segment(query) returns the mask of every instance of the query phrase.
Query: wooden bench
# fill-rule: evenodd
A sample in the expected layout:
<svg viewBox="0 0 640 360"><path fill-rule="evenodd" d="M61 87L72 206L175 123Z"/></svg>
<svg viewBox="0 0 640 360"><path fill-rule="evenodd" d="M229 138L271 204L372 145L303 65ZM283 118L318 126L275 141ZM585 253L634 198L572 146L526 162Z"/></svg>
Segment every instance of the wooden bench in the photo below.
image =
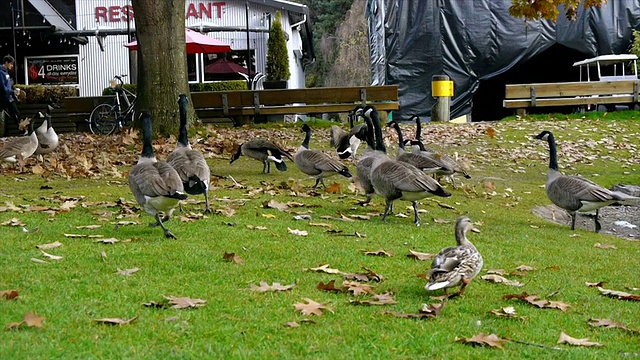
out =
<svg viewBox="0 0 640 360"><path fill-rule="evenodd" d="M505 90L505 99L503 103L503 107L518 109L522 111L527 108L558 106L612 105L619 104L633 105L638 103L639 80L623 80L618 81L571 82L551 83L507 84Z"/></svg>

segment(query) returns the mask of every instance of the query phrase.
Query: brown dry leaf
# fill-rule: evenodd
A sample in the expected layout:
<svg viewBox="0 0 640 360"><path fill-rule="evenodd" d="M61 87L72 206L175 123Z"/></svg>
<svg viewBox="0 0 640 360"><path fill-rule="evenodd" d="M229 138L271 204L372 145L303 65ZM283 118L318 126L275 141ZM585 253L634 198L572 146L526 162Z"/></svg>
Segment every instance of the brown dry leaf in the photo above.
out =
<svg viewBox="0 0 640 360"><path fill-rule="evenodd" d="M136 316L130 319L126 320L119 318L109 318L93 319L93 321L104 324L111 325L126 325L131 323L137 319L138 319L138 315L136 315Z"/></svg>
<svg viewBox="0 0 640 360"><path fill-rule="evenodd" d="M62 256L58 256L47 253L43 251L41 251L42 255L47 258L54 260L60 260L64 258Z"/></svg>
<svg viewBox="0 0 640 360"><path fill-rule="evenodd" d="M395 255L382 249L379 249L374 251L360 250L364 255L377 256L382 256L391 257Z"/></svg>
<svg viewBox="0 0 640 360"><path fill-rule="evenodd" d="M617 247L615 245L611 244L605 244L598 243L594 244L595 249L596 248L607 249L617 249Z"/></svg>
<svg viewBox="0 0 640 360"><path fill-rule="evenodd" d="M602 282L593 283L589 282L585 282L585 285L588 287L601 287L608 282L604 281L600 281Z"/></svg>
<svg viewBox="0 0 640 360"><path fill-rule="evenodd" d="M32 258L30 259L33 263L34 262L42 264L48 264L48 262L37 258Z"/></svg>
<svg viewBox="0 0 640 360"><path fill-rule="evenodd" d="M332 280L325 284L322 281L317 284L316 285L316 289L329 292L340 293L345 292L344 288L335 287L335 280Z"/></svg>
<svg viewBox="0 0 640 360"><path fill-rule="evenodd" d="M350 214L349 217L360 220L370 220L371 216L367 215L357 214Z"/></svg>
<svg viewBox="0 0 640 360"><path fill-rule="evenodd" d="M140 269L136 267L135 268L122 270L119 268L117 268L117 274L125 276L129 276L139 271Z"/></svg>
<svg viewBox="0 0 640 360"><path fill-rule="evenodd" d="M358 282L343 281L343 285L345 288L345 292L349 292L353 294L351 295L358 296L368 294L374 295L376 294L372 286L367 284L363 284Z"/></svg>
<svg viewBox="0 0 640 360"><path fill-rule="evenodd" d="M321 272L331 274L345 274L341 271L336 269L329 268L330 264L326 264L322 265L318 266L320 267L312 268L307 268L303 269L304 271Z"/></svg>
<svg viewBox="0 0 640 360"><path fill-rule="evenodd" d="M10 323L5 326L5 330L6 329L20 328L23 324L29 327L34 327L43 328L43 322L46 318L38 316L34 313L29 312L25 314L21 322Z"/></svg>
<svg viewBox="0 0 640 360"><path fill-rule="evenodd" d="M556 301L551 301L543 299L540 299L538 295L530 295L525 292L521 294L516 294L504 295L501 299L507 300L516 298L524 302L535 306L541 308L545 308L558 309L562 311L566 311L570 305L562 302Z"/></svg>
<svg viewBox="0 0 640 360"><path fill-rule="evenodd" d="M559 270L561 269L560 266L556 265L551 265L553 266L549 266L544 269L548 270Z"/></svg>
<svg viewBox="0 0 640 360"><path fill-rule="evenodd" d="M164 298L168 300L172 308L176 309L180 309L200 307L204 306L206 304L206 300L198 299L192 299L187 297L183 297L163 296Z"/></svg>
<svg viewBox="0 0 640 360"><path fill-rule="evenodd" d="M262 217L269 219L273 219L278 218L273 214L261 214Z"/></svg>
<svg viewBox="0 0 640 360"><path fill-rule="evenodd" d="M375 281L376 282L380 282L383 280L383 276L376 273L369 268L364 267L362 268L367 272L363 273L343 273L344 278L348 280L353 280L367 282Z"/></svg>
<svg viewBox="0 0 640 360"><path fill-rule="evenodd" d="M233 261L234 262L238 264L243 265L244 263L244 261L238 256L234 253L229 253L225 252L223 256L223 260Z"/></svg>
<svg viewBox="0 0 640 360"><path fill-rule="evenodd" d="M78 200L68 200L64 201L60 206L59 211L62 212L66 212L70 211L77 206Z"/></svg>
<svg viewBox="0 0 640 360"><path fill-rule="evenodd" d="M16 218L12 218L8 220L0 224L0 225L5 226L10 226L15 227L22 226L26 226L25 224L21 222L22 221Z"/></svg>
<svg viewBox="0 0 640 360"><path fill-rule="evenodd" d="M455 210L455 207L452 206L445 203L438 203L438 206L442 208L451 210Z"/></svg>
<svg viewBox="0 0 640 360"><path fill-rule="evenodd" d="M438 218L433 218L434 223L443 224L447 224L451 222L449 221L444 219Z"/></svg>
<svg viewBox="0 0 640 360"><path fill-rule="evenodd" d="M460 338L456 337L454 341L473 345L477 345L494 347L504 349L502 346L502 343L510 341L507 339L498 337L496 334L487 335L483 333L481 333L469 338Z"/></svg>
<svg viewBox="0 0 640 360"><path fill-rule="evenodd" d="M275 282L271 285L270 286L267 282L261 281L259 286L252 284L251 285L251 290L254 291L258 292L279 291L285 291L293 289L296 285L295 283L290 285L281 285L280 283L276 282Z"/></svg>
<svg viewBox="0 0 640 360"><path fill-rule="evenodd" d="M112 244L121 241L115 238L106 238L104 239L100 238L95 240L96 243Z"/></svg>
<svg viewBox="0 0 640 360"><path fill-rule="evenodd" d="M569 336L565 333L561 332L559 340L558 339L557 344L566 344L576 346L583 346L587 347L598 346L602 346L604 345L596 342L590 342L588 338L577 339Z"/></svg>
<svg viewBox="0 0 640 360"><path fill-rule="evenodd" d="M390 292L386 292L382 294L374 294L371 299L361 300L350 300L350 304L363 305L389 305L398 303L392 297L393 294Z"/></svg>
<svg viewBox="0 0 640 360"><path fill-rule="evenodd" d="M387 312L383 312L386 314L401 318L408 318L425 319L434 318L439 315L439 314L446 305L446 298L441 303L433 304L424 304L421 310L417 313L409 313Z"/></svg>
<svg viewBox="0 0 640 360"><path fill-rule="evenodd" d="M492 127L487 127L485 131L487 136L491 139L493 140L495 138L496 132L494 128Z"/></svg>
<svg viewBox="0 0 640 360"><path fill-rule="evenodd" d="M526 320L528 318L525 316L518 316L516 311L514 307L503 307L501 308L496 310L492 310L488 312L492 314L500 317L515 318L522 320Z"/></svg>
<svg viewBox="0 0 640 360"><path fill-rule="evenodd" d="M3 291L0 291L0 298L4 298L7 300L12 300L17 299L19 295L18 291L14 290L7 290Z"/></svg>
<svg viewBox="0 0 640 360"><path fill-rule="evenodd" d="M481 276L481 279L491 282L496 283L501 283L506 285L520 287L525 285L517 281L511 280L496 274L490 274L488 275Z"/></svg>
<svg viewBox="0 0 640 360"><path fill-rule="evenodd" d="M425 253L413 251L414 250L409 250L410 253L406 256L412 258L419 260L419 261L423 261L432 259L437 255L435 254Z"/></svg>
<svg viewBox="0 0 640 360"><path fill-rule="evenodd" d="M88 230L98 229L102 227L102 225L87 225L83 226L76 226L76 229L90 229Z"/></svg>
<svg viewBox="0 0 640 360"><path fill-rule="evenodd" d="M225 207L223 208L219 208L214 211L217 215L218 214L228 217L232 217L234 216L236 211L235 208L231 207ZM266 214L269 215L273 215L271 214Z"/></svg>
<svg viewBox="0 0 640 360"><path fill-rule="evenodd" d="M640 301L640 295L632 294L620 291L611 290L602 288L603 287L598 287L598 289L602 295L615 298L622 300L627 300Z"/></svg>
<svg viewBox="0 0 640 360"><path fill-rule="evenodd" d="M635 333L640 333L640 331L636 330L630 329L624 324L619 322L613 322L612 320L606 319L589 319L588 322L589 325L595 327L616 328L618 328L626 330Z"/></svg>
<svg viewBox="0 0 640 360"><path fill-rule="evenodd" d="M301 326L297 323L298 322L293 321L294 322L288 322L283 325L283 326L287 327L296 328Z"/></svg>
<svg viewBox="0 0 640 360"><path fill-rule="evenodd" d="M315 223L309 222L308 225L312 226L321 227L325 227L329 228L333 227L333 225L326 223Z"/></svg>
<svg viewBox="0 0 640 360"><path fill-rule="evenodd" d="M287 228L289 234L291 234L299 236L307 236L308 234L308 232L307 231L295 229Z"/></svg>
<svg viewBox="0 0 640 360"><path fill-rule="evenodd" d="M263 226L246 225L247 229L254 230L258 230L262 231L267 230L267 227Z"/></svg>
<svg viewBox="0 0 640 360"><path fill-rule="evenodd" d="M308 303L295 303L294 305L295 309L299 311L304 315L315 315L319 316L323 315L322 310L326 310L332 313L334 312L332 308L329 307L314 301L308 298L302 299Z"/></svg>
<svg viewBox="0 0 640 360"><path fill-rule="evenodd" d="M536 270L535 268L527 265L521 265L517 267L516 268L517 271L523 271L521 272L528 271L532 271Z"/></svg>
<svg viewBox="0 0 640 360"><path fill-rule="evenodd" d="M284 211L288 209L290 207L286 204L280 203L274 200L269 200L271 201L266 201L262 204L264 208L269 208L276 209L280 211Z"/></svg>
<svg viewBox="0 0 640 360"><path fill-rule="evenodd" d="M329 193L335 194L340 193L341 185L338 183L332 183L326 188L326 192Z"/></svg>
<svg viewBox="0 0 640 360"><path fill-rule="evenodd" d="M506 271L503 269L489 269L491 270L487 270L487 274L499 275L502 276L506 274Z"/></svg>

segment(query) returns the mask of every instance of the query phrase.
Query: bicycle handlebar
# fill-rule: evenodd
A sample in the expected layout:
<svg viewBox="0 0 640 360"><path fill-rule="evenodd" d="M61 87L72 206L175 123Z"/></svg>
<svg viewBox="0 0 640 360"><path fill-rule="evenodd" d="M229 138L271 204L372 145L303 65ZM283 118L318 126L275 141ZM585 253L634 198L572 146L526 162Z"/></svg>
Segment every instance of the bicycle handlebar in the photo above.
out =
<svg viewBox="0 0 640 360"><path fill-rule="evenodd" d="M115 75L114 78L115 79L119 81L121 85L124 84L123 79L124 78L128 76L124 74L120 75Z"/></svg>

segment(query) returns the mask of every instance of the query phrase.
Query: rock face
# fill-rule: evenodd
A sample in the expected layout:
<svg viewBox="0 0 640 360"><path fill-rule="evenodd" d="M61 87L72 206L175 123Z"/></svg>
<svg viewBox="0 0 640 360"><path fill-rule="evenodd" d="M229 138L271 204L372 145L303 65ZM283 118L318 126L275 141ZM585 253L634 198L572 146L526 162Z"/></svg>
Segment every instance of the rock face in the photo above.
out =
<svg viewBox="0 0 640 360"><path fill-rule="evenodd" d="M631 185L617 184L619 185L614 185L610 190L617 191L633 196L640 197L640 186L638 185Z"/></svg>

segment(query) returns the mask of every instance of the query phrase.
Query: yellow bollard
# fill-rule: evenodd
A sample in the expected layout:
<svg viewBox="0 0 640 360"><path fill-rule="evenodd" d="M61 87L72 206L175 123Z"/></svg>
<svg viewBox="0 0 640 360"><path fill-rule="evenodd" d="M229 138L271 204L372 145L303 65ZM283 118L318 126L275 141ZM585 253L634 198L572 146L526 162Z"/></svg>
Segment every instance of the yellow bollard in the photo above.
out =
<svg viewBox="0 0 640 360"><path fill-rule="evenodd" d="M454 86L453 81L450 81L448 75L434 75L432 78L432 95L437 101L432 107L431 117L432 121L439 121L448 122L450 119L450 100L454 93Z"/></svg>

